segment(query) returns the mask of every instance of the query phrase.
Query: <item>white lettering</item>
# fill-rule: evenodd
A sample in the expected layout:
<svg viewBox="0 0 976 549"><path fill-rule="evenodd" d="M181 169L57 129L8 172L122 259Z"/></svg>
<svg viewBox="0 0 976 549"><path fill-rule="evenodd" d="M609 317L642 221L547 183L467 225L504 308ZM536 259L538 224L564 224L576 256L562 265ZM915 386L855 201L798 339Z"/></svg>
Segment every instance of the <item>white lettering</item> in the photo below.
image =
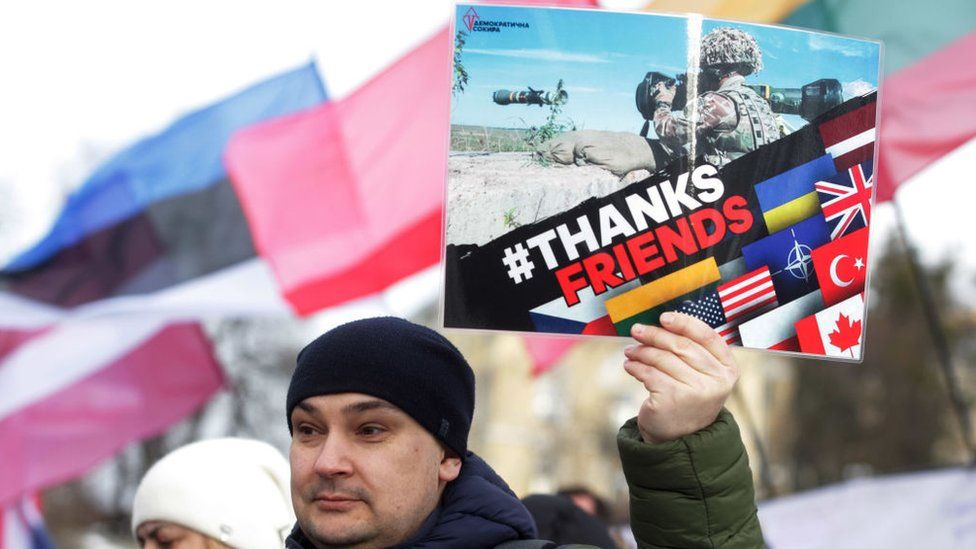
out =
<svg viewBox="0 0 976 549"><path fill-rule="evenodd" d="M599 247L598 242L587 217L584 215L577 218L580 229L577 233L573 234L569 232L568 226L564 224L557 227L557 232L568 257L571 260L577 260L580 256L577 246L581 243L585 243L589 252L596 251Z"/></svg>
<svg viewBox="0 0 976 549"><path fill-rule="evenodd" d="M525 243L531 248L537 248L542 254L545 262L548 269L552 270L558 266L557 261L549 243L557 237L555 230L551 229L545 232L528 239Z"/></svg>

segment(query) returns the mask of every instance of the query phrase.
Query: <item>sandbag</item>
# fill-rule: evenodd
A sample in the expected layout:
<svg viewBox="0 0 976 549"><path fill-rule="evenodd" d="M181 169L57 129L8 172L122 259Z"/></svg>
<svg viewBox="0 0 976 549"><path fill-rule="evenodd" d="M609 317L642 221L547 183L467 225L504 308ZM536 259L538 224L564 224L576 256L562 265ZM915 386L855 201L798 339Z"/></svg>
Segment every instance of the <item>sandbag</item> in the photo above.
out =
<svg viewBox="0 0 976 549"><path fill-rule="evenodd" d="M620 177L635 170L645 169L651 172L655 171L655 159L648 141L644 138L633 133L590 130L580 130L561 134L542 144L537 152L544 158L561 164L594 165L603 168Z"/></svg>

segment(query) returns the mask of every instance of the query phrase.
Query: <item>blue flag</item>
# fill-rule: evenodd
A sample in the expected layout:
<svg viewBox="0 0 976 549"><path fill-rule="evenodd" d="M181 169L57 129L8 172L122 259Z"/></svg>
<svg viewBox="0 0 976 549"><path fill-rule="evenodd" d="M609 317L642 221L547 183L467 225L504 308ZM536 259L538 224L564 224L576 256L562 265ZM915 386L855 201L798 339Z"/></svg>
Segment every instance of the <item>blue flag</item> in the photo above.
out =
<svg viewBox="0 0 976 549"><path fill-rule="evenodd" d="M812 250L830 241L828 227L822 215L816 215L776 233L744 246L742 252L748 269L753 270L765 265L769 268L778 300L781 305L796 299L819 288L811 257Z"/></svg>
<svg viewBox="0 0 976 549"><path fill-rule="evenodd" d="M796 167L755 185L755 189L761 208L765 212L808 194L814 192L816 182L834 175L836 171L832 157L827 154L816 159Z"/></svg>
<svg viewBox="0 0 976 549"><path fill-rule="evenodd" d="M239 129L267 119L292 113L326 101L326 93L314 62L251 86L221 101L181 117L160 133L143 139L120 152L99 167L70 197L48 234L36 244L13 259L3 270L8 273L27 270L40 264L64 248L75 244L93 233L134 216L153 203L205 189L218 183L227 177L222 161L224 149L231 135Z"/></svg>

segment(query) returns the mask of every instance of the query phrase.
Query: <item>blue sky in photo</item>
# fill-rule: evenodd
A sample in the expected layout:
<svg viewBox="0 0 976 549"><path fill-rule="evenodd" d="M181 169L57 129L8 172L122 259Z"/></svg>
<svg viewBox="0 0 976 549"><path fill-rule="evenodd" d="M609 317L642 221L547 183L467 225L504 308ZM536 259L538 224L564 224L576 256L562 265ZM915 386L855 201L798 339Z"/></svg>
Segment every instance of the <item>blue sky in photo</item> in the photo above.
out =
<svg viewBox="0 0 976 549"><path fill-rule="evenodd" d="M478 125L509 128L522 128L543 123L548 110L544 107L520 105L498 106L490 98L495 90L553 89L561 78L570 97L562 112L565 118L572 119L580 128L638 132L644 121L635 106L635 88L649 70L671 75L686 71L688 22L684 16L552 9L474 6L480 21L528 22L529 28L504 27L498 32L468 32L461 60L470 77L466 91L453 99L452 124ZM747 78L749 84L767 84L780 87L797 87L821 78L837 78L845 87L845 97L861 94L877 86L879 59L878 43L776 27L705 19L702 34L718 26L733 25L754 34L763 52L764 71ZM456 29L468 31L462 19L471 6L457 5ZM805 122L798 116L786 116L787 122L796 127Z"/></svg>

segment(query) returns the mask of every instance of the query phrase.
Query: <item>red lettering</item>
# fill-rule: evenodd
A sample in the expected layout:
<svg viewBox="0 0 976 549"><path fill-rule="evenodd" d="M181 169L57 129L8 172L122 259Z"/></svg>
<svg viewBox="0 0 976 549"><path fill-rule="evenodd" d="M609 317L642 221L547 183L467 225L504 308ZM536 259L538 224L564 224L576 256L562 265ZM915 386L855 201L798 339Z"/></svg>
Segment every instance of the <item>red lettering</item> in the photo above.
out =
<svg viewBox="0 0 976 549"><path fill-rule="evenodd" d="M568 306L572 306L580 302L577 292L589 285L584 277L580 277L572 278L576 275L582 274L582 266L580 262L575 262L556 271L555 274L563 293L564 298Z"/></svg>
<svg viewBox="0 0 976 549"><path fill-rule="evenodd" d="M627 249L632 257L634 266L639 274L643 275L651 272L665 265L664 259L658 257L659 251L658 246L650 243L656 239L651 230L630 239L626 242Z"/></svg>
<svg viewBox="0 0 976 549"><path fill-rule="evenodd" d="M726 231L726 224L725 219L719 211L713 208L707 208L694 212L689 217L690 223L698 242L699 248L702 249L708 248L718 243L724 238ZM709 232L706 222L711 222L712 233Z"/></svg>
<svg viewBox="0 0 976 549"><path fill-rule="evenodd" d="M623 243L614 245L612 249L616 258L622 275L624 280L627 281L633 280L636 276L633 266L627 254Z"/></svg>
<svg viewBox="0 0 976 549"><path fill-rule="evenodd" d="M611 288L624 284L624 280L614 274L616 265L613 256L604 252L600 252L587 257L582 262L586 275L589 280L595 294L598 295L605 292L608 286Z"/></svg>
<svg viewBox="0 0 976 549"><path fill-rule="evenodd" d="M683 217L674 221L679 231L677 232L666 224L654 229L665 258L668 263L673 263L678 260L675 248L679 249L686 255L694 255L698 250L690 227L687 218Z"/></svg>
<svg viewBox="0 0 976 549"><path fill-rule="evenodd" d="M752 213L747 207L747 202L745 198L739 195L733 195L726 200L723 205L723 214L729 220L728 229L735 234L742 234L748 231L752 227L754 220Z"/></svg>

